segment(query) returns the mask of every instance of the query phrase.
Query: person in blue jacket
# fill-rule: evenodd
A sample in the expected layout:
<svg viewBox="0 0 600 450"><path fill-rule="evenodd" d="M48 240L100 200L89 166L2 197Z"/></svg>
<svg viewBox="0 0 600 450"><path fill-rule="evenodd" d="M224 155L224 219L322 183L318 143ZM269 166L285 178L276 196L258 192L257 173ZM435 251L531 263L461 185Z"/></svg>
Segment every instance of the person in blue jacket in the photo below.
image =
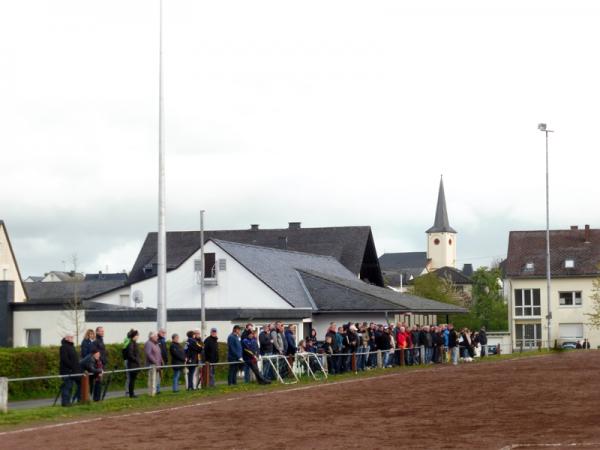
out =
<svg viewBox="0 0 600 450"><path fill-rule="evenodd" d="M259 346L255 335L254 330L249 330L245 337L242 341L243 357L246 367L253 372L259 384L270 384L270 381L266 380L262 375L258 369L257 361L258 361Z"/></svg>
<svg viewBox="0 0 600 450"><path fill-rule="evenodd" d="M237 375L239 368L239 363L243 363L242 352L242 348L240 334L240 326L234 325L232 333L228 337L227 341L228 351L227 361L234 364L229 364L228 385L233 385L237 384Z"/></svg>

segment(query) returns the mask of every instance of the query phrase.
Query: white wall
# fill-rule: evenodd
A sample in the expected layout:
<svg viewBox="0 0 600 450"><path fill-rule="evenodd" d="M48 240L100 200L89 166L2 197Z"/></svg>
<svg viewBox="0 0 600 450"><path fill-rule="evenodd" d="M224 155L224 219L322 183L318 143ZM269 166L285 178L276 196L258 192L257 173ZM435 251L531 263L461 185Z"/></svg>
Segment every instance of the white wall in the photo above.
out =
<svg viewBox="0 0 600 450"><path fill-rule="evenodd" d="M41 345L60 345L60 342L65 332L64 327L66 318L63 311L15 311L13 314L13 342L15 347L23 347L27 346L25 329L41 329Z"/></svg>
<svg viewBox="0 0 600 450"><path fill-rule="evenodd" d="M226 270L218 272L218 286L206 285L205 290L206 308L238 308L243 307L273 309L288 309L292 307L272 290L213 242L208 242L205 246L205 253L215 253L217 264L219 259L226 259ZM200 308L200 288L194 268L194 260L200 258L200 250L181 265L178 269L167 273L167 299L169 308ZM157 278L153 277L130 286L130 300L137 289L143 293L143 306L157 308ZM121 290L92 299L100 302L118 305Z"/></svg>
<svg viewBox="0 0 600 450"><path fill-rule="evenodd" d="M0 224L0 280L5 281L14 281L15 290L14 295L14 302L21 302L25 301L25 293L17 269L17 264L15 260L16 256L13 255L8 244L8 236L6 230L3 225Z"/></svg>

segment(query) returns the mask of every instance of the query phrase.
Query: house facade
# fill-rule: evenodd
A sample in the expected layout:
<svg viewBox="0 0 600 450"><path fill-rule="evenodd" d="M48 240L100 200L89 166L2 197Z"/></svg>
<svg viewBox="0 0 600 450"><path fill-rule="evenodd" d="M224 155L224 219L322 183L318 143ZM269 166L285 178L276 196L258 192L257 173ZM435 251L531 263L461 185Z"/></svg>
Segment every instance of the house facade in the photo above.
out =
<svg viewBox="0 0 600 450"><path fill-rule="evenodd" d="M550 230L551 287L550 296L551 320L550 345L581 341L587 338L593 347L600 345L600 331L589 326L588 314L593 311L593 281L600 276L600 230L590 228L587 224L584 229L574 226L567 230ZM512 231L509 236L509 244L505 270L504 288L509 307L509 322L514 349L547 346L548 338L547 318L548 312L548 302L546 278L546 231Z"/></svg>

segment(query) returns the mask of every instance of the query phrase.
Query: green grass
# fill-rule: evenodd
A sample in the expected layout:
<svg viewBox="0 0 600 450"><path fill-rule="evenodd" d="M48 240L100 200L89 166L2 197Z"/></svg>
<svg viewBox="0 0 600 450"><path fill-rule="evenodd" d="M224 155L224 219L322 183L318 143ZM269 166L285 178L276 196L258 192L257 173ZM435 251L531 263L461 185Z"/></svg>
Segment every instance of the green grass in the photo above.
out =
<svg viewBox="0 0 600 450"><path fill-rule="evenodd" d="M397 372L423 369L428 370L439 365L413 366L396 367L389 369L375 369L357 374L351 373L330 376L328 381L316 381L305 377L301 378L298 384L290 385L282 385L276 382L268 386L263 386L255 384L240 384L236 386L217 385L217 387L190 392L182 391L176 394L166 390L158 396L141 395L136 399L123 398L108 399L102 402L79 405L67 408L59 406L49 406L27 409L10 411L6 414L0 414L0 430L28 424L44 422L58 422L70 419L84 419L110 413L121 413L134 412L163 407L193 403L220 395L269 390L280 390L295 386L339 381L348 379L367 378ZM543 350L494 356L475 360L472 364L485 364L495 361L522 358L554 353L554 351Z"/></svg>

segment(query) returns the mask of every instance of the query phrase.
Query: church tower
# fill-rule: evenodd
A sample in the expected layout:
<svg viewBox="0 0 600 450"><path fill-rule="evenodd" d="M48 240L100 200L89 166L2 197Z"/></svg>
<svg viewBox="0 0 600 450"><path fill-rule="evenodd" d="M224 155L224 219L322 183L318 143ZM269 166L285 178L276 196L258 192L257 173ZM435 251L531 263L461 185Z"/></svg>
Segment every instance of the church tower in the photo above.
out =
<svg viewBox="0 0 600 450"><path fill-rule="evenodd" d="M439 188L438 198L435 219L433 226L426 231L428 240L427 245L427 258L431 260L431 269L433 270L447 266L456 268L456 236L457 232L450 226L448 218L443 181L441 177Z"/></svg>

